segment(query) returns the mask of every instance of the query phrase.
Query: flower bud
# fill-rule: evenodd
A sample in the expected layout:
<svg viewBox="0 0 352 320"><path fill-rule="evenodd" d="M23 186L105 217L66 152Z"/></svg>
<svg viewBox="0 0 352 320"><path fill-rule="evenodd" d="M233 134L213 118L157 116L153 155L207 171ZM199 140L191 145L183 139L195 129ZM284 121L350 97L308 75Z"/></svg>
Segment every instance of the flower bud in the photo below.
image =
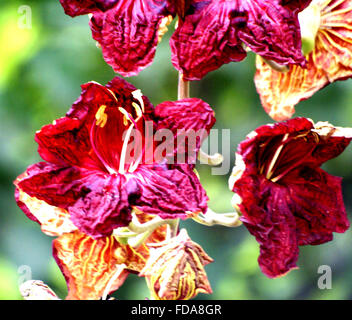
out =
<svg viewBox="0 0 352 320"><path fill-rule="evenodd" d="M182 229L178 236L156 244L150 244L150 257L140 275L146 277L148 286L152 294L153 298L160 300L187 300L193 298L199 293L212 293L212 291L204 269L205 265L213 261L204 251L201 246L193 242L189 237L185 229Z"/></svg>

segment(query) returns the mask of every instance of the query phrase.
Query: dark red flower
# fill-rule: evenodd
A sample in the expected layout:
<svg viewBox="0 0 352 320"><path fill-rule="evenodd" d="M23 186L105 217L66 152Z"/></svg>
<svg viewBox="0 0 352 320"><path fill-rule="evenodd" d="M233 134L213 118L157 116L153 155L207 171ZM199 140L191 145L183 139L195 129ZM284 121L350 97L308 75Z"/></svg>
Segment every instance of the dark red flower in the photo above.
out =
<svg viewBox="0 0 352 320"><path fill-rule="evenodd" d="M185 78L189 80L198 80L209 72L218 68L223 64L244 59L246 55L243 44L259 55L267 59L273 60L281 64L294 64L305 65L305 59L301 51L300 29L297 15L299 11L303 9L303 4L308 5L310 1L290 1L289 3L277 0L272 1L260 0L238 0L232 1L219 0L215 1L199 2L194 1L192 6L184 20L180 20L179 26L173 35L170 42L173 54L172 61L175 67L183 72Z"/></svg>
<svg viewBox="0 0 352 320"><path fill-rule="evenodd" d="M207 133L215 121L213 111L207 104L196 98L164 102L162 107L166 114L160 111L159 105L155 109L146 97L132 85L119 78L115 78L105 87L93 82L82 85L82 93L65 117L57 120L38 131L35 138L39 146L38 152L45 161L32 165L15 181L17 202L29 218L45 224L50 215L40 218L31 211L36 210L39 203L50 212L69 213L71 221L83 233L96 237L110 235L113 229L128 225L131 219L131 209L134 207L146 214L156 214L163 218L186 218L193 213L205 212L207 207L207 197L193 169L194 165L185 163L169 163L163 153L155 155L155 151L160 143L154 145L152 133L162 127L172 116L173 130L179 127L186 131L201 126ZM189 115L198 114L198 120L193 116L189 121L183 118L185 109ZM190 152L197 153L199 145L195 146L189 145ZM71 232L74 228L70 224L65 226L65 232Z"/></svg>
<svg viewBox="0 0 352 320"><path fill-rule="evenodd" d="M88 14L97 11L105 11L112 7L120 1L121 0L65 0L59 0L62 5L64 9L66 14L72 17L78 16L79 15Z"/></svg>
<svg viewBox="0 0 352 320"><path fill-rule="evenodd" d="M296 118L285 122L261 126L249 135L246 140L241 143L236 154L236 164L229 182L231 190L235 192L233 204L242 214L241 219L251 234L255 236L260 245L260 255L258 261L263 272L269 277L281 276L296 267L300 245L317 245L332 240L334 232L344 233L349 227L349 222L346 214L341 191L341 178L333 176L324 171L320 167L324 162L337 156L348 146L352 137L352 129L336 128L327 123L321 122L314 125L310 120L303 118Z"/></svg>
<svg viewBox="0 0 352 320"><path fill-rule="evenodd" d="M170 43L172 51L172 62L176 69L182 72L185 80L199 80L210 71L215 70L223 64L244 59L246 55L243 45L247 46L257 54L281 64L294 64L305 65L305 59L301 51L300 29L297 16L300 11L309 4L310 0L291 1L277 0L236 0L232 1L222 0L148 0L92 1L80 2L76 0L60 0L67 14L74 16L91 12L93 16L90 22L93 37L100 45L106 62L112 66L115 71L125 76L135 75L143 69L152 63L157 45L167 30L167 26L177 14L179 18L178 26L171 39Z"/></svg>

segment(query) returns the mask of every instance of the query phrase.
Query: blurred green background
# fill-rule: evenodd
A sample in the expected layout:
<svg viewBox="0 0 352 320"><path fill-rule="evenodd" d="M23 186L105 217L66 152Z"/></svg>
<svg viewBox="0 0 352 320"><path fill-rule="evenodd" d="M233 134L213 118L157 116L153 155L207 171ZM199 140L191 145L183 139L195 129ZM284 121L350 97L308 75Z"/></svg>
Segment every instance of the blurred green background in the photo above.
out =
<svg viewBox="0 0 352 320"><path fill-rule="evenodd" d="M51 238L40 231L40 226L29 220L16 205L13 195L14 191L12 181L31 164L40 160L34 138L35 131L65 114L80 93L80 84L93 80L105 84L114 77L114 72L105 62L91 37L87 15L73 19L65 15L58 0L26 1L32 12L32 28L23 30L18 24L24 18L18 8L25 3L12 0L0 3L0 147L0 299L21 299L18 289L18 282L23 274L23 266L29 266L34 279L39 279L49 284L60 297L64 298L67 291L65 281L51 255ZM198 242L215 261L206 267L214 293L210 295L199 295L197 299L352 299L352 228L344 234L336 234L333 241L324 245L301 247L298 264L300 269L292 271L285 277L273 280L266 277L260 272L257 262L259 250L257 243L244 227L232 229L221 227L210 228L188 221L181 224L187 228L194 241ZM231 166L233 165L236 146L247 134L258 126L272 121L262 109L253 83L254 67L254 55L250 54L244 62L229 64L207 75L202 81L192 83L191 95L204 99L216 110L217 120L215 128L222 129L231 128ZM329 86L310 99L298 105L296 115L309 117L316 121L328 121L339 126L351 126L352 112L352 98L351 81L344 81ZM165 100L176 99L177 73L171 64L168 40L173 27L158 47L156 58L152 66L128 80L143 91L155 105ZM201 180L210 198L210 207L219 212L231 211L230 201L232 196L227 184L228 176L212 176L210 167L198 165ZM344 199L350 219L352 219L352 173L351 166L352 152L350 147L340 156L323 166L329 173L343 177ZM143 299L149 295L144 279L131 275L115 296L120 299ZM317 285L319 275L317 271L320 265L329 265L332 269L332 290L320 290Z"/></svg>

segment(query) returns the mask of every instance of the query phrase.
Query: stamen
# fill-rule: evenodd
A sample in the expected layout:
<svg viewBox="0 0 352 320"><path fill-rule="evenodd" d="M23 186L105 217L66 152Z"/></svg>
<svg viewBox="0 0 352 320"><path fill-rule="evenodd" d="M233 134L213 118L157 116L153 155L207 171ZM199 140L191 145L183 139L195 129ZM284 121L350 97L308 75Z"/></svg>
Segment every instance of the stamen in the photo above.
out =
<svg viewBox="0 0 352 320"><path fill-rule="evenodd" d="M137 100L139 101L143 114L145 110L144 109L144 102L142 96L143 98L143 95L140 89L138 89L132 92L132 96Z"/></svg>
<svg viewBox="0 0 352 320"><path fill-rule="evenodd" d="M290 171L291 171L295 168L296 168L304 162L308 156L312 154L316 147L313 143L311 149L307 152L305 157L300 157L302 158L289 167L283 172L277 176L271 179L272 182L276 182L283 177ZM320 137L318 133L314 132L312 132L312 134L316 144L318 144L320 140ZM302 138L308 140L308 138L306 137L304 137ZM306 136L308 134L304 135Z"/></svg>
<svg viewBox="0 0 352 320"><path fill-rule="evenodd" d="M127 145L129 141L134 125L135 124L131 124L126 134L121 152L121 155L119 167L119 172L120 174L124 174L125 172L125 167L124 169L126 159Z"/></svg>
<svg viewBox="0 0 352 320"><path fill-rule="evenodd" d="M120 112L124 115L123 122L123 123L126 127L128 124L128 120L132 122L131 118L132 118L131 114L128 113L124 108L120 107L118 108Z"/></svg>
<svg viewBox="0 0 352 320"><path fill-rule="evenodd" d="M134 161L130 166L128 170L128 172L132 173L133 172L136 170L141 161L142 157L141 155L138 159L139 160Z"/></svg>
<svg viewBox="0 0 352 320"><path fill-rule="evenodd" d="M118 101L118 99L113 91L107 88L107 89L111 94L114 98L117 103Z"/></svg>
<svg viewBox="0 0 352 320"><path fill-rule="evenodd" d="M295 168L297 168L300 164L304 162L306 158L304 157L302 157L301 160L297 161L295 164L288 168L283 172L279 175L271 179L272 182L276 182L287 174L287 173ZM311 154L314 151L315 147L316 146L312 146L312 148L307 154L307 156Z"/></svg>
<svg viewBox="0 0 352 320"><path fill-rule="evenodd" d="M107 121L108 117L106 113L105 114L106 105L101 105L97 112L95 116L96 120L96 125L102 128L104 127Z"/></svg>
<svg viewBox="0 0 352 320"><path fill-rule="evenodd" d="M137 115L137 119L135 119L136 122L142 117L143 113L140 107L137 103L133 102L132 101L132 105L135 109Z"/></svg>
<svg viewBox="0 0 352 320"><path fill-rule="evenodd" d="M271 161L267 171L266 178L269 179L270 179L271 176L273 172L272 173L275 164L284 146L284 143L287 139L289 135L290 134L286 133L283 138L281 144L276 151Z"/></svg>
<svg viewBox="0 0 352 320"><path fill-rule="evenodd" d="M307 55L313 51L315 47L315 42L317 34L321 24L321 11L320 7L316 2L312 2L307 8L298 14L301 32L302 46L303 55Z"/></svg>
<svg viewBox="0 0 352 320"><path fill-rule="evenodd" d="M312 131L312 134L316 143L318 144L320 140L320 136L315 132Z"/></svg>
<svg viewBox="0 0 352 320"><path fill-rule="evenodd" d="M164 17L161 21L159 25L158 32L158 42L159 44L162 39L163 35L168 31L168 25L172 22L173 18L170 14L169 16Z"/></svg>

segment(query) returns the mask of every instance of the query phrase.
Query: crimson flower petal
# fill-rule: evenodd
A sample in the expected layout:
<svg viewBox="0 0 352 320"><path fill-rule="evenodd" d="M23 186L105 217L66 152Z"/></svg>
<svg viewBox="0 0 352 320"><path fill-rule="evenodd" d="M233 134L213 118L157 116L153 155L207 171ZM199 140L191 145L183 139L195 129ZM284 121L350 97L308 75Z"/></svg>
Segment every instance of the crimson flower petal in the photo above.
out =
<svg viewBox="0 0 352 320"><path fill-rule="evenodd" d="M107 63L113 67L114 71L126 76L132 76L137 74L143 69L152 63L158 42L167 29L166 26L169 21L166 1L126 0L119 2L109 10L105 12L95 12L90 22L93 37L101 46L104 58Z"/></svg>
<svg viewBox="0 0 352 320"><path fill-rule="evenodd" d="M236 16L240 14L246 14L247 18L246 26L239 29L238 36L250 49L259 55L267 59L273 60L280 64L299 64L304 67L306 61L301 50L301 40L300 27L298 19L298 9L292 10L294 5L291 0L290 6L282 6L280 0L269 1L257 0L246 0L241 2L238 12L233 12L232 16ZM305 6L301 3L296 3L302 8Z"/></svg>
<svg viewBox="0 0 352 320"><path fill-rule="evenodd" d="M299 252L296 231L295 229L296 225L295 219L286 201L282 201L288 196L287 190L283 187L272 184L263 180L257 181L261 186L260 191L256 194L261 200L260 205L252 206L250 214L252 219L255 218L255 224L244 216L242 220L244 224L252 235L254 235L260 246L260 254L258 262L263 273L272 278L285 274L292 269L297 268L296 264Z"/></svg>
<svg viewBox="0 0 352 320"><path fill-rule="evenodd" d="M155 149L147 140L149 133L161 128L169 127L173 141L178 127L184 127L188 130L204 128L205 132L195 144L197 148L210 129L214 122L213 112L207 104L198 99L188 99L174 103L168 102L164 105L167 115L157 107L157 118L154 113L154 108L147 98L132 85L121 79L115 78L105 87L93 82L82 85L82 93L65 117L57 120L52 124L44 127L36 135L40 154L45 161L29 167L26 172L15 181L17 202L29 218L40 223L45 233L58 235L77 228L82 232L94 238L109 236L115 228L128 225L131 219L131 208L140 208L146 213L157 214L163 217L185 218L193 214L206 211L207 196L193 170L194 164L176 165L167 164L166 156L157 162L153 159L145 159L148 154L154 154ZM43 216L43 210L38 210L39 205L51 212L47 216ZM185 117L190 117L194 122L181 118L181 114ZM133 149L137 141L138 150ZM147 120L152 124L150 129ZM171 155L176 152L172 148ZM62 227L57 226L62 222Z"/></svg>
<svg viewBox="0 0 352 320"><path fill-rule="evenodd" d="M240 61L245 58L246 54L242 42L257 54L281 64L298 64L304 66L306 61L301 51L301 41L300 28L298 20L298 12L308 5L308 1L292 1L283 3L278 0L273 1L255 0L241 0L231 1L221 0L219 1L193 1L188 12L173 35L170 42L172 53L172 62L176 69L182 72L185 80L199 80L209 72L218 68L222 65L234 61Z"/></svg>
<svg viewBox="0 0 352 320"><path fill-rule="evenodd" d="M128 225L131 220L131 205L135 196L138 196L139 191L137 185L130 181L127 186L125 176L115 175L111 175L107 177L94 176L89 180L90 184L86 183L84 187L88 189L86 195L78 199L75 203L67 209L71 215L71 219L76 226L83 232L95 238L111 235L113 229Z"/></svg>
<svg viewBox="0 0 352 320"><path fill-rule="evenodd" d="M90 152L92 148L90 140L90 136L87 128L83 126L81 121L67 117L65 117L54 121L54 123L44 126L41 130L36 133L35 139L38 144L38 152L43 159L47 161L55 164L64 166L73 165L80 167L95 169L103 169L104 167L94 153Z"/></svg>
<svg viewBox="0 0 352 320"><path fill-rule="evenodd" d="M137 121L136 119L152 120L154 108L147 98L140 93L134 86L119 78L116 78L105 87L97 83L93 82L82 85L82 91L81 95L64 118L57 120L52 124L43 127L36 135L36 140L39 146L38 152L44 160L60 165L66 166L71 165L93 170L118 172L124 168L120 155L124 144L124 135L131 125L142 134L144 130L142 121Z"/></svg>
<svg viewBox="0 0 352 320"><path fill-rule="evenodd" d="M67 166L72 165L93 170L96 169L105 170L104 166L93 150L90 137L90 133L92 125L96 120L96 114L101 106L112 107L116 107L116 96L114 92L95 82L91 82L81 86L82 92L79 98L73 105L66 117L56 120L51 124L44 126L41 130L36 133L35 139L39 146L38 151L41 157L45 160L58 165Z"/></svg>
<svg viewBox="0 0 352 320"><path fill-rule="evenodd" d="M44 201L50 205L56 206L65 209L74 204L86 191L83 187L83 181L90 173L74 167L62 167L49 163L41 162L31 166L27 169L26 174L23 179L17 181L17 187L30 196Z"/></svg>
<svg viewBox="0 0 352 320"><path fill-rule="evenodd" d="M27 176L17 182L17 186L21 191L34 198L45 201L49 205L67 210L73 223L83 232L95 238L111 234L112 230L117 227L128 225L131 219L131 205L139 195L139 189L132 181L127 185L126 180L123 176L115 175L107 175L102 173L79 169L75 167L61 167L48 163L41 162L32 166L27 170ZM33 214L24 206L25 212ZM23 207L25 204L19 203Z"/></svg>
<svg viewBox="0 0 352 320"><path fill-rule="evenodd" d="M281 0L280 2L280 6L281 5L288 8L293 11L301 11L303 10L310 4L312 0Z"/></svg>
<svg viewBox="0 0 352 320"><path fill-rule="evenodd" d="M326 161L339 155L350 143L352 136L352 129L335 127L325 122L314 124L306 118L296 118L285 122L262 126L249 135L239 146L236 156L236 163L230 181L230 186L237 196L234 202L242 214L241 220L261 245L261 253L258 261L264 273L270 277L274 277L282 275L294 268L298 256L297 245L319 244L332 240L333 232L344 233L349 227L349 223L342 198L341 179L330 175L319 167Z"/></svg>
<svg viewBox="0 0 352 320"><path fill-rule="evenodd" d="M216 120L214 112L209 105L200 99L194 98L190 98L176 101L166 101L156 106L155 111L155 116L157 123L157 130L167 129L171 131L174 139L169 139L172 146L169 150L173 150L173 154L166 154L167 157L175 156L174 163L186 163L190 164L196 162L197 152L198 152L203 141L208 135Z"/></svg>
<svg viewBox="0 0 352 320"><path fill-rule="evenodd" d="M121 263L127 258L116 254L123 251L124 247L118 243L113 236L97 239L96 240L78 231L62 235L54 240L52 245L53 249L53 255L67 282L68 292L66 299L71 300L99 300L102 296L107 286L109 286L109 293L118 289L125 281L129 273L128 271L120 267Z"/></svg>
<svg viewBox="0 0 352 320"><path fill-rule="evenodd" d="M88 14L97 11L104 11L110 8L120 1L121 0L83 0L85 1L79 0L60 0L60 2L64 9L66 14L72 17L78 16L79 15Z"/></svg>
<svg viewBox="0 0 352 320"><path fill-rule="evenodd" d="M341 178L330 175L318 167L317 169L304 168L298 173L293 173L295 181L289 186L291 199L290 203L291 211L295 213L299 245L318 244L332 240L332 232L336 232L343 233L349 228L349 224L343 202L341 186Z"/></svg>
<svg viewBox="0 0 352 320"><path fill-rule="evenodd" d="M141 166L135 173L135 178L139 180L138 183L141 188L141 196L137 201L136 208L146 214L155 214L164 219L186 218L195 213L206 212L208 198L205 191L202 187L197 176L188 165L179 165L172 167L165 165L157 165L153 166Z"/></svg>
<svg viewBox="0 0 352 320"><path fill-rule="evenodd" d="M240 61L244 59L246 55L245 51L236 35L236 30L231 27L231 22L229 16L235 5L235 1L194 1L193 5L183 21L180 20L179 25L170 40L170 44L172 52L172 62L176 69L182 72L184 80L199 80L209 72L217 69L224 64L234 61ZM242 24L242 21L237 22Z"/></svg>

